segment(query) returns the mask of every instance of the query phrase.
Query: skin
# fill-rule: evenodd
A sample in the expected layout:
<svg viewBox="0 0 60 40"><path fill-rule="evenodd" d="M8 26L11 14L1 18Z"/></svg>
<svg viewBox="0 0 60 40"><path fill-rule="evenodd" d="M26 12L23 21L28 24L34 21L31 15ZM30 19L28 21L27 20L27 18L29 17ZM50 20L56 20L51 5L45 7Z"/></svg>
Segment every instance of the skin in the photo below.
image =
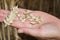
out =
<svg viewBox="0 0 60 40"><path fill-rule="evenodd" d="M16 27L17 29L18 27L18 33L24 33L35 37L44 38L60 38L60 20L54 16L51 15L47 13L39 11L33 11L29 10L33 15L40 16L42 21L41 24L38 24L34 25L30 24L30 21L26 20L23 24L20 20L19 22L19 18L17 16L11 25L12 26ZM9 11L5 10L0 10L0 22L4 22L3 21L7 15ZM24 11L24 9L19 8L19 14L23 13Z"/></svg>

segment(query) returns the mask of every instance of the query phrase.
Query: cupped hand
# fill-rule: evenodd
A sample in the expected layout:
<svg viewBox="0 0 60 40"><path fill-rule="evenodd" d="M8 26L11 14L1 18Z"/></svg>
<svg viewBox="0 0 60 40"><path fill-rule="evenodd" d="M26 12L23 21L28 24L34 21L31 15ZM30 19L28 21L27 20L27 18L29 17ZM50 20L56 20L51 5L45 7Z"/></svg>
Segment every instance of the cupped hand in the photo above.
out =
<svg viewBox="0 0 60 40"><path fill-rule="evenodd" d="M49 14L44 12L41 12L41 11L31 11L31 12L33 15L36 15L41 17L42 22L40 24L36 24L36 25L31 25L29 21L26 21L26 22L22 23L19 21L18 17L17 17L12 24L10 25L15 26L16 28L18 28L18 31L19 33L25 33L25 34L28 34L36 37L42 37L43 38L49 37L50 38L50 37L60 37L60 20L57 18ZM0 11L0 14L2 14L3 16L0 16L0 21L3 21L6 15L8 14L6 14L7 13L7 11ZM24 9L19 9L19 13L23 13L24 12ZM3 14L4 13L4 14ZM5 16L4 15L5 15Z"/></svg>
<svg viewBox="0 0 60 40"><path fill-rule="evenodd" d="M33 11L32 14L40 16L42 21L41 24L32 25L28 22L29 21L25 22L25 26L23 23L24 26L18 29L19 34L20 33L23 33L31 35L36 37L49 38L59 38L60 36L60 20L57 18L47 13L39 11ZM23 27L24 27L24 28L23 29Z"/></svg>

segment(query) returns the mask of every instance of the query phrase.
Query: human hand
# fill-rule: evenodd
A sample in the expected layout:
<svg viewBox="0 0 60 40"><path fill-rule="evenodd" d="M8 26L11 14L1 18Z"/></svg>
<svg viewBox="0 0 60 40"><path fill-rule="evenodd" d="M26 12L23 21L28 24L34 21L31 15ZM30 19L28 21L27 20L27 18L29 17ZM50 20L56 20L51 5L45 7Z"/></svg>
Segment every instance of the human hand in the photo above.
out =
<svg viewBox="0 0 60 40"><path fill-rule="evenodd" d="M41 24L37 24L37 25L32 25L29 23L29 21L26 21L26 22L22 23L19 21L19 19L15 19L15 21L10 25L15 26L16 28L18 28L18 31L19 33L25 33L25 34L28 34L36 37L42 37L42 38L45 38L45 37L60 37L60 20L57 18L44 12L40 12L40 11L32 11L31 13L35 15L37 15L41 17L42 20ZM0 20L2 22L7 15L7 11L4 11L4 10L0 11L1 15L3 15L3 16L0 16ZM19 13L21 13L21 11L23 12L24 10L21 10L20 8ZM5 13L3 14L3 13ZM4 16L5 15L5 16Z"/></svg>
<svg viewBox="0 0 60 40"><path fill-rule="evenodd" d="M28 34L36 37L42 37L42 38L59 38L60 37L60 20L57 18L49 14L43 12L40 12L40 11L32 11L32 14L40 16L42 20L41 24L37 24L37 25L32 25L27 21L24 24L21 24L21 26L17 27L17 28L20 28L18 30L19 33L25 33L25 34ZM23 26L22 25L23 25ZM22 27L21 27L22 26Z"/></svg>

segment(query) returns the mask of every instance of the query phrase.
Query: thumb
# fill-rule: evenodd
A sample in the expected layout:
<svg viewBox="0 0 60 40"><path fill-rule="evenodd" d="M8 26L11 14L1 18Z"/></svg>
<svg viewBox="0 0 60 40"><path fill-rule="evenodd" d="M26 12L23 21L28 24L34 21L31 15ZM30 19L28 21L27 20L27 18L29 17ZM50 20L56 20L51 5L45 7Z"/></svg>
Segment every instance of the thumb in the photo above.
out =
<svg viewBox="0 0 60 40"><path fill-rule="evenodd" d="M23 33L33 36L37 37L40 36L40 29L36 29L28 28L21 28L23 29L18 29L19 34L20 33Z"/></svg>

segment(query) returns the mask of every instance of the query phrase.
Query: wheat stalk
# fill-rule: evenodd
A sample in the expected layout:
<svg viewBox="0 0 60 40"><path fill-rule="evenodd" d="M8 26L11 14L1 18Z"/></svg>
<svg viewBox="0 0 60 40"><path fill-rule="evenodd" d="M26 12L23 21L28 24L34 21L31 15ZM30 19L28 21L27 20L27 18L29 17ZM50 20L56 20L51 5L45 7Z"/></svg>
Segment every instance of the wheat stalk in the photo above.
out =
<svg viewBox="0 0 60 40"><path fill-rule="evenodd" d="M18 6L15 7L13 7L13 9L10 11L10 13L8 14L8 16L6 16L6 19L4 20L4 23L5 23L5 27L7 27L7 30L8 30L8 40L10 40L10 32L9 32L10 30L9 30L10 29L9 26L14 20L17 17L17 14L18 14ZM19 38L18 34L17 34L17 29L16 28L13 28L14 30L13 34L14 34L15 40L17 40L22 38ZM8 27L7 26L8 26Z"/></svg>

